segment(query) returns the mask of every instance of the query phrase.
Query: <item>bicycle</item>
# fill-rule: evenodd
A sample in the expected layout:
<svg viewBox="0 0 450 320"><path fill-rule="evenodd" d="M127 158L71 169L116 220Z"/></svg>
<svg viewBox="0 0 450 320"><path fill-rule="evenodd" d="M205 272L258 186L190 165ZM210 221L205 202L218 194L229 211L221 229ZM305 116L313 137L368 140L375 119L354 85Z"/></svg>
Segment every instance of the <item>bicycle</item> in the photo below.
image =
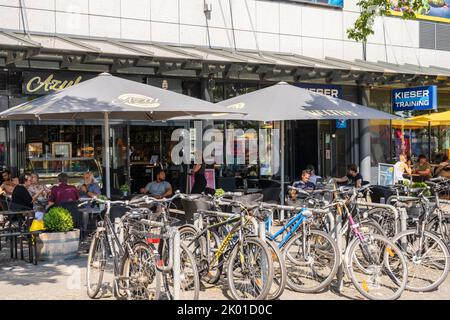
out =
<svg viewBox="0 0 450 320"><path fill-rule="evenodd" d="M227 281L232 298L236 300L247 299L261 300L266 298L271 286L273 275L273 264L270 251L266 243L254 235L250 235L245 229L251 222L245 207L237 214L223 213L226 219L210 224L209 216L218 217L222 212L205 210L201 213L206 217L203 229L199 229L193 225L186 225L180 228L180 233L196 257L200 274L208 283L216 283L220 278L226 262ZM241 206L242 204L233 200L225 201L219 198L214 200L217 206L228 205ZM216 231L223 226L230 226L230 229L225 229L226 235L222 241Z"/></svg>

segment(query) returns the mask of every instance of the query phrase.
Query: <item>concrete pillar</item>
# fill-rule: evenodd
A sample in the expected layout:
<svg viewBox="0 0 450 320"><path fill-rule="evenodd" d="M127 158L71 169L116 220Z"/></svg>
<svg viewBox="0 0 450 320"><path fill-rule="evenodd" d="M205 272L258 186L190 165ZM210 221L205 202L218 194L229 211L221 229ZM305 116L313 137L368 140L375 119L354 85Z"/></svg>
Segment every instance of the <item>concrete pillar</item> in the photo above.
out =
<svg viewBox="0 0 450 320"><path fill-rule="evenodd" d="M371 181L371 147L369 121L367 120L359 120L359 141L360 139L359 148L360 168L360 172L363 177L363 179L367 181Z"/></svg>
<svg viewBox="0 0 450 320"><path fill-rule="evenodd" d="M371 181L371 142L369 120L359 120L359 152L360 168L360 172L363 177L363 179L367 181ZM368 106L368 97L367 92L362 86L360 89L360 99L361 99L360 103L363 105Z"/></svg>

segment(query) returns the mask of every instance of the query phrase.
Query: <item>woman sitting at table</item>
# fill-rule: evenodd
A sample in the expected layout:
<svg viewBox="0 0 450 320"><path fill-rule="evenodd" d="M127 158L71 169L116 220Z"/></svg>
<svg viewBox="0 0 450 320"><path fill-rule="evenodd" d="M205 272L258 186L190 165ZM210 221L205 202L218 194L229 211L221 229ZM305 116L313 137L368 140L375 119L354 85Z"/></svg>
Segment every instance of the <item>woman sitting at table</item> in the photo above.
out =
<svg viewBox="0 0 450 320"><path fill-rule="evenodd" d="M33 202L35 202L40 199L45 199L50 192L50 189L45 186L44 184L39 183L39 177L37 173L32 173L30 176L31 181L31 185L28 187L28 191L32 197L33 198Z"/></svg>
<svg viewBox="0 0 450 320"><path fill-rule="evenodd" d="M24 211L33 209L33 199L27 189L31 184L31 179L29 175L21 175L19 178L19 184L15 186L12 194L10 210L14 211Z"/></svg>

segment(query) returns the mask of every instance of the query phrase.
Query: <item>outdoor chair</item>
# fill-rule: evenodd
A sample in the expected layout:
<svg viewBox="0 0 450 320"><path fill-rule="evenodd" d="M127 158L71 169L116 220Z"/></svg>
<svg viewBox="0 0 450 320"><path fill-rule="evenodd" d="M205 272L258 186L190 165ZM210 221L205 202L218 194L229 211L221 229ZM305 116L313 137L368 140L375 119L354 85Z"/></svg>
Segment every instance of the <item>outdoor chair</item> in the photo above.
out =
<svg viewBox="0 0 450 320"><path fill-rule="evenodd" d="M281 187L277 186L279 187L271 187L265 188L262 190L263 200L262 199L263 202L274 203L280 203L280 199Z"/></svg>

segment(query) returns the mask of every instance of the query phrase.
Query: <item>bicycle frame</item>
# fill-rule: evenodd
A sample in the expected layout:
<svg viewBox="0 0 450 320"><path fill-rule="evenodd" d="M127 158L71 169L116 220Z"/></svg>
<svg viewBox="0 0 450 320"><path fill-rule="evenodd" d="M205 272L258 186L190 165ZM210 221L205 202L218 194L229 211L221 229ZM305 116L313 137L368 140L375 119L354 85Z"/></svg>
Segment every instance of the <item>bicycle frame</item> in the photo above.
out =
<svg viewBox="0 0 450 320"><path fill-rule="evenodd" d="M298 229L307 218L303 216L302 212L307 209L304 208L291 218L286 225L282 227L279 231L274 234L270 234L271 224L271 218L266 219L265 225L268 232L267 237L271 240L277 243L279 249L282 249L292 236L296 233ZM288 230L287 234L279 241L276 240L280 235L287 231ZM292 227L291 231L289 229Z"/></svg>

